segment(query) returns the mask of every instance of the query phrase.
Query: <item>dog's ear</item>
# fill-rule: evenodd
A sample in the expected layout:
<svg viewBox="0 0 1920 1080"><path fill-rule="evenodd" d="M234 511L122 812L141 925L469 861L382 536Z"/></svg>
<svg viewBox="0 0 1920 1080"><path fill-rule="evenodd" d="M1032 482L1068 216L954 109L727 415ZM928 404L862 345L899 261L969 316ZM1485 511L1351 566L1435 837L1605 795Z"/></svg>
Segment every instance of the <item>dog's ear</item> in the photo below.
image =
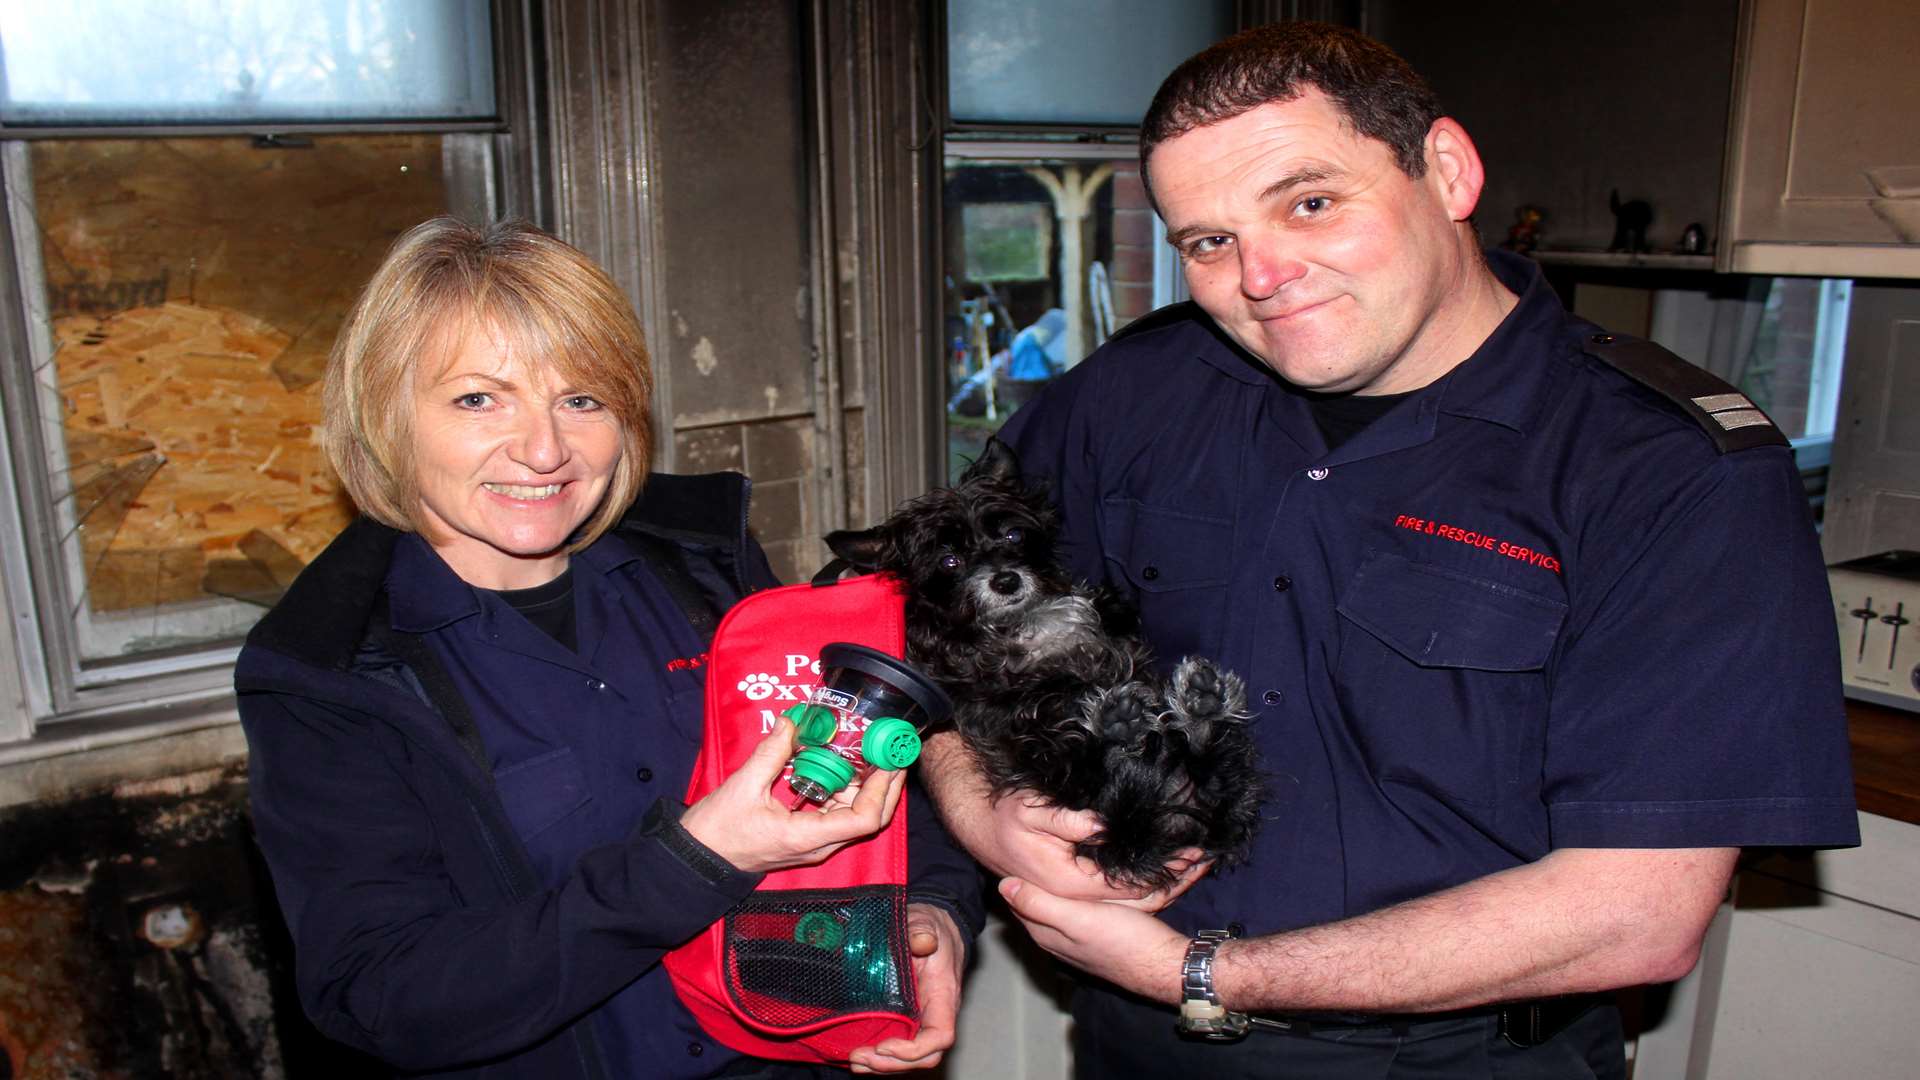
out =
<svg viewBox="0 0 1920 1080"><path fill-rule="evenodd" d="M996 436L990 436L981 455L965 470L960 478L961 483L979 479L1007 483L1019 483L1020 469L1017 457L1011 447Z"/></svg>
<svg viewBox="0 0 1920 1080"><path fill-rule="evenodd" d="M863 531L839 530L827 534L825 541L834 554L857 569L871 571L879 568L887 545L886 535L883 528L877 526Z"/></svg>

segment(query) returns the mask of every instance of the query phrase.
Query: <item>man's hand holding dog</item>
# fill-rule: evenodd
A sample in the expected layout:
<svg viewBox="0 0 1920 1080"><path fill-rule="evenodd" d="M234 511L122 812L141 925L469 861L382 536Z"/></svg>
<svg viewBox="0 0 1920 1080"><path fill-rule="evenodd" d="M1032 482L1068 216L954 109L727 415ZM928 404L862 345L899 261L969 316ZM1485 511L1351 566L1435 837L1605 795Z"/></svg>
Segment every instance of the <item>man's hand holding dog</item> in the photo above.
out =
<svg viewBox="0 0 1920 1080"><path fill-rule="evenodd" d="M1160 910L1203 876L1209 866L1192 851L1172 865L1180 875L1172 886L1158 891L1112 884L1092 861L1076 854L1076 845L1102 828L1100 818L1091 812L1062 809L1027 792L1016 792L994 800L966 744L950 732L929 739L921 775L954 838L993 872L1033 882L1056 897L1121 903L1151 912Z"/></svg>
<svg viewBox="0 0 1920 1080"><path fill-rule="evenodd" d="M1055 956L1080 969L1148 999L1168 1003L1180 1002L1182 994L1179 973L1189 939L1151 914L1121 903L1109 903L1062 897L1018 877L1002 879L998 891L1025 926L1035 942Z"/></svg>

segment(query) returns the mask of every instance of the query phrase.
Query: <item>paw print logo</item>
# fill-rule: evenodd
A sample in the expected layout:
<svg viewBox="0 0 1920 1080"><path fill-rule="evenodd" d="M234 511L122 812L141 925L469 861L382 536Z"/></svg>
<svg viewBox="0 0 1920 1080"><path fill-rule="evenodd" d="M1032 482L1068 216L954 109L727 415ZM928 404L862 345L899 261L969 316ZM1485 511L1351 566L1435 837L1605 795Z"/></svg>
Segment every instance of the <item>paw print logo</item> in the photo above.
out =
<svg viewBox="0 0 1920 1080"><path fill-rule="evenodd" d="M745 694L750 701L762 701L772 696L777 689L778 677L764 673L753 673L747 675L737 683L737 689Z"/></svg>

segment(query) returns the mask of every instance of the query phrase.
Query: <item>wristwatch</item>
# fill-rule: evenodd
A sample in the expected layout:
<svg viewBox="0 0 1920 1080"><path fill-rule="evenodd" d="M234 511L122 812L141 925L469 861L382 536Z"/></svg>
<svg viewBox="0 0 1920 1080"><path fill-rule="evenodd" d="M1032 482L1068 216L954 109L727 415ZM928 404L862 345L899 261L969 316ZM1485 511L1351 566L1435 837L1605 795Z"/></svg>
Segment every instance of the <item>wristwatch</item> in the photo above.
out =
<svg viewBox="0 0 1920 1080"><path fill-rule="evenodd" d="M1227 930L1202 930L1190 943L1185 953L1181 970L1183 998L1176 1029L1178 1033L1218 1041L1236 1040L1245 1036L1251 1025L1247 1014L1228 1011L1222 1004L1214 986L1213 961L1219 945L1234 936Z"/></svg>

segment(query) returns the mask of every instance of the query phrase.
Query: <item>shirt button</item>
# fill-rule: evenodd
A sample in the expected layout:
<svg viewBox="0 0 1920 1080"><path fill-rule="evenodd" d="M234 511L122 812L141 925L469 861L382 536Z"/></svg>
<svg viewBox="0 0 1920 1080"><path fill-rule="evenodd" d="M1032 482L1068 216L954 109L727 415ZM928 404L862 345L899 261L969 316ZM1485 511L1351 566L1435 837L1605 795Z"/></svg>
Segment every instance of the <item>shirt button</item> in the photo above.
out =
<svg viewBox="0 0 1920 1080"><path fill-rule="evenodd" d="M1160 576L1160 572L1156 566L1150 565L1144 567L1141 573L1144 580L1151 581L1156 580Z"/></svg>
<svg viewBox="0 0 1920 1080"><path fill-rule="evenodd" d="M1231 936L1238 937L1244 935L1245 931L1244 925L1237 921L1227 923L1226 929Z"/></svg>
<svg viewBox="0 0 1920 1080"><path fill-rule="evenodd" d="M595 691L603 691L607 688L607 684L602 681L590 679L587 684L589 689Z"/></svg>
<svg viewBox="0 0 1920 1080"><path fill-rule="evenodd" d="M689 1056L698 1058L704 1054L704 1046L697 1042L691 1042L687 1044L686 1050Z"/></svg>
<svg viewBox="0 0 1920 1080"><path fill-rule="evenodd" d="M653 771L647 767L641 767L636 770L635 776L637 780L642 783L649 783L653 778Z"/></svg>
<svg viewBox="0 0 1920 1080"><path fill-rule="evenodd" d="M1278 575L1273 580L1273 588L1277 591L1284 592L1290 589L1291 585L1291 579L1286 575Z"/></svg>
<svg viewBox="0 0 1920 1080"><path fill-rule="evenodd" d="M1278 705L1282 700L1283 696L1281 692L1277 690L1271 689L1264 692L1262 699L1266 705Z"/></svg>
<svg viewBox="0 0 1920 1080"><path fill-rule="evenodd" d="M1316 467L1308 470L1307 473L1308 478L1315 481L1324 480L1330 473L1329 469L1322 467Z"/></svg>

